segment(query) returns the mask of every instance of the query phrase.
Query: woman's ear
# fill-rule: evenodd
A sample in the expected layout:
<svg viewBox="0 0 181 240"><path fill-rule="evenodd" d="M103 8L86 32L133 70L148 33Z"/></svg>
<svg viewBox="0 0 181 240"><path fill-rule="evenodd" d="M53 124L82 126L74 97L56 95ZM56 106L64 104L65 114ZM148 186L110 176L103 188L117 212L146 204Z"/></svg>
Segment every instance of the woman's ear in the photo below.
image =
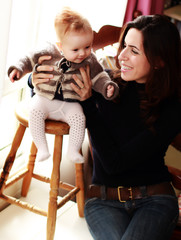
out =
<svg viewBox="0 0 181 240"><path fill-rule="evenodd" d="M160 68L162 68L166 65L165 64L163 60L160 60Z"/></svg>
<svg viewBox="0 0 181 240"><path fill-rule="evenodd" d="M165 65L164 61L159 57L158 57L156 61L155 68L155 69L159 69L164 67Z"/></svg>

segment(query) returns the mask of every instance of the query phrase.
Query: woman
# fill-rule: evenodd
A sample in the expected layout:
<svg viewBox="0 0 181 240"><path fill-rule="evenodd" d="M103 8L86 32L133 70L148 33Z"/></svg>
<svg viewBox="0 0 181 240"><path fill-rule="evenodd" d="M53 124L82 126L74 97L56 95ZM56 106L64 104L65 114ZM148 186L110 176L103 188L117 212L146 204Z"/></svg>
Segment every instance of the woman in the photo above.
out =
<svg viewBox="0 0 181 240"><path fill-rule="evenodd" d="M151 16L142 16L124 26L120 37L117 61L117 65L120 70L112 74L115 81L119 84L120 94L116 101L108 101L98 94L91 92L91 84L89 76L89 69L81 69L85 88L80 88L82 83L78 77L73 77L79 86L72 85L72 87L82 98L82 104L87 121L87 127L90 133L93 155L93 171L92 184L89 190L89 198L85 205L85 217L92 235L94 239L105 240L165 240L170 238L178 218L178 203L173 189L170 183L171 179L167 168L164 163L165 152L175 136L181 131L181 105L180 52L180 36L175 26L164 16L155 15ZM33 73L33 84L47 80L52 76L42 73L37 74ZM50 70L44 66L39 66L39 71ZM39 58L40 63L48 57Z"/></svg>

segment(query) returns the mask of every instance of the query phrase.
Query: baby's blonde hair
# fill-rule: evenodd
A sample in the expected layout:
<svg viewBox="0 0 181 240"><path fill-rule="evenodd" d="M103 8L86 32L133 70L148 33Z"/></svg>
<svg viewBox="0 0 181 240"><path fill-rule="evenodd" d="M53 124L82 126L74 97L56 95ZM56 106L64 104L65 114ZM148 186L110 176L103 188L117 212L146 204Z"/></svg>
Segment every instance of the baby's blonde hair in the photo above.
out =
<svg viewBox="0 0 181 240"><path fill-rule="evenodd" d="M79 12L74 11L67 7L65 7L61 12L56 15L54 23L56 34L59 41L61 42L63 38L66 33L71 31L75 31L79 32L83 30L84 32L89 31L93 32L92 28L88 20L78 13Z"/></svg>

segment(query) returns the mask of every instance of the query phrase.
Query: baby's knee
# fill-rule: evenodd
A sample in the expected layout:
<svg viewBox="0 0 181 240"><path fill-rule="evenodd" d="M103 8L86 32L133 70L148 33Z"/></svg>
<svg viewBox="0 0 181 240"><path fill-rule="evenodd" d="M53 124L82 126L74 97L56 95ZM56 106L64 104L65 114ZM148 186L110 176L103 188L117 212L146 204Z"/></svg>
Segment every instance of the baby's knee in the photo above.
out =
<svg viewBox="0 0 181 240"><path fill-rule="evenodd" d="M69 116L68 119L68 123L71 125L76 125L74 124L78 125L76 124L81 125L85 125L85 115L83 113L79 112L80 113L76 113L74 114Z"/></svg>
<svg viewBox="0 0 181 240"><path fill-rule="evenodd" d="M44 121L47 117L47 113L45 112L44 112L38 108L31 108L29 112L30 119L34 118L35 119L44 119Z"/></svg>

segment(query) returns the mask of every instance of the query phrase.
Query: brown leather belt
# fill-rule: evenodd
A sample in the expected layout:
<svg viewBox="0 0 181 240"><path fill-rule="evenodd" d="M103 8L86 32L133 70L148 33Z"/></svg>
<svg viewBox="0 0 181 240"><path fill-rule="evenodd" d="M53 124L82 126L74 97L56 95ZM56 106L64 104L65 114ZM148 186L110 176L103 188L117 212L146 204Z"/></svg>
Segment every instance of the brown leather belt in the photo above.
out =
<svg viewBox="0 0 181 240"><path fill-rule="evenodd" d="M90 185L89 187L88 194L88 198L92 198L95 197L100 198L106 200L118 200L121 202L125 202L129 200L139 199L143 198L147 196L158 195L162 194L167 195L175 195L174 189L173 189L172 185L168 182L163 182L163 183L152 185L137 187L126 187L120 186L117 188L112 188L106 187L102 185Z"/></svg>

